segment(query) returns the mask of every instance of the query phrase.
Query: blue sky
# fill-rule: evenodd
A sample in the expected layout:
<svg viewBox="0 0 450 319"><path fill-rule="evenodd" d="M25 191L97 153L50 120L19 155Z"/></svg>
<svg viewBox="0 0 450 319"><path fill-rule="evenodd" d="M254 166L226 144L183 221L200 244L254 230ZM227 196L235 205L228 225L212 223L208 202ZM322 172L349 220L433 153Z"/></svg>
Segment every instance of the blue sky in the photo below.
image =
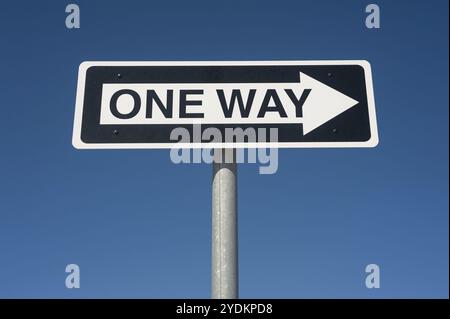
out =
<svg viewBox="0 0 450 319"><path fill-rule="evenodd" d="M206 164L174 165L167 150L74 150L71 141L78 64L85 60L278 60L367 59L372 66L380 141L375 149L281 149L279 169L275 175L259 175L256 164L239 165L239 212L240 296L246 298L414 298L448 297L449 182L448 1L375 1L381 7L381 28L377 30L365 28L365 7L369 1L134 1L97 1L76 1L81 10L81 29L71 30L65 28L65 6L70 2L58 1L9 2L3 4L0 13L1 104L0 209L0 298L26 297L210 298L210 246L211 166ZM81 267L81 289L65 289L65 265L75 263ZM365 288L365 265L376 262L381 268L381 289Z"/></svg>

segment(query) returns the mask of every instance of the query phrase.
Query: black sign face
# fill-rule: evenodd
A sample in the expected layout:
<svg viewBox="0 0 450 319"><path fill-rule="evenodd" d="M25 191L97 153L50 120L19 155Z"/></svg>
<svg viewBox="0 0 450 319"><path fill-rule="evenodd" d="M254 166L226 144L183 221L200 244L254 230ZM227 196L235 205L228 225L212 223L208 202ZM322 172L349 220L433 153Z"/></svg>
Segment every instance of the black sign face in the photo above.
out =
<svg viewBox="0 0 450 319"><path fill-rule="evenodd" d="M224 147L375 147L378 141L374 99L370 65L365 61L273 61L269 62L85 62L80 64L73 138L73 145L77 148L123 148Z"/></svg>

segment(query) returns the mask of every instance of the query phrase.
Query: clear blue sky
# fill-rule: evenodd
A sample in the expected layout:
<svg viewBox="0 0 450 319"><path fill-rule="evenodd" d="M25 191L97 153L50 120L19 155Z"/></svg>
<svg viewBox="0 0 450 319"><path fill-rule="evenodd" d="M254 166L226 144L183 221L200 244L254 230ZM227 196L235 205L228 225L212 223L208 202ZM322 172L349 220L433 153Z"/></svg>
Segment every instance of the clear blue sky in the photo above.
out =
<svg viewBox="0 0 450 319"><path fill-rule="evenodd" d="M81 297L208 298L210 294L210 214L211 168L208 164L174 165L167 150L74 150L71 142L78 64L85 60L175 60L368 59L372 65L380 141L376 149L302 149L281 151L279 169L276 175L259 175L256 164L239 165L240 296L244 298L333 298L448 297L449 275L449 184L448 1L374 1L381 7L381 30L370 30L365 27L365 7L370 1L331 0L299 1L98 1L75 1L81 7L81 30L68 30L65 26L65 6L70 2L58 1L2 2L0 13L1 108L0 205L0 297ZM65 289L65 266L71 262L81 266L81 289ZM375 263L381 266L381 288L368 290L364 285L366 264Z"/></svg>

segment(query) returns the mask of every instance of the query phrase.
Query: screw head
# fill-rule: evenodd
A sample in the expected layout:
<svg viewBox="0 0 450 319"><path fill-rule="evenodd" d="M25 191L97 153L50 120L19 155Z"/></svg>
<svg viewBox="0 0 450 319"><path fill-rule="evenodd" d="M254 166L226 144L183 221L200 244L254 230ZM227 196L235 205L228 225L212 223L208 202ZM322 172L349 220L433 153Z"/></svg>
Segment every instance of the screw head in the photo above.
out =
<svg viewBox="0 0 450 319"><path fill-rule="evenodd" d="M328 75L328 77L332 77L334 75L330 72L326 75Z"/></svg>
<svg viewBox="0 0 450 319"><path fill-rule="evenodd" d="M118 130L114 130L113 133L116 137L119 133L119 131Z"/></svg>
<svg viewBox="0 0 450 319"><path fill-rule="evenodd" d="M120 79L124 76L120 73L118 73L117 76L118 79Z"/></svg>
<svg viewBox="0 0 450 319"><path fill-rule="evenodd" d="M333 128L332 131L333 133L337 133L337 129L335 128Z"/></svg>

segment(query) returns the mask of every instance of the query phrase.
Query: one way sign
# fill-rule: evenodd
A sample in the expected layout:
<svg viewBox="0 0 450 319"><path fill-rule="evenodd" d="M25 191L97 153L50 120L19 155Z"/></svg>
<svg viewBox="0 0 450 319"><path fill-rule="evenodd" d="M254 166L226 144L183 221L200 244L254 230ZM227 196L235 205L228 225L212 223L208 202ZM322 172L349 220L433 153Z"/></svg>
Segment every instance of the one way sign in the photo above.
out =
<svg viewBox="0 0 450 319"><path fill-rule="evenodd" d="M168 148L176 146L185 147L375 147L378 141L371 70L368 61L271 61L267 62L84 62L80 65L73 136L73 145L77 148ZM214 127L224 134L227 129L278 129L277 141L239 141L177 143L170 135L173 130L181 127L194 135L196 125L203 130Z"/></svg>

